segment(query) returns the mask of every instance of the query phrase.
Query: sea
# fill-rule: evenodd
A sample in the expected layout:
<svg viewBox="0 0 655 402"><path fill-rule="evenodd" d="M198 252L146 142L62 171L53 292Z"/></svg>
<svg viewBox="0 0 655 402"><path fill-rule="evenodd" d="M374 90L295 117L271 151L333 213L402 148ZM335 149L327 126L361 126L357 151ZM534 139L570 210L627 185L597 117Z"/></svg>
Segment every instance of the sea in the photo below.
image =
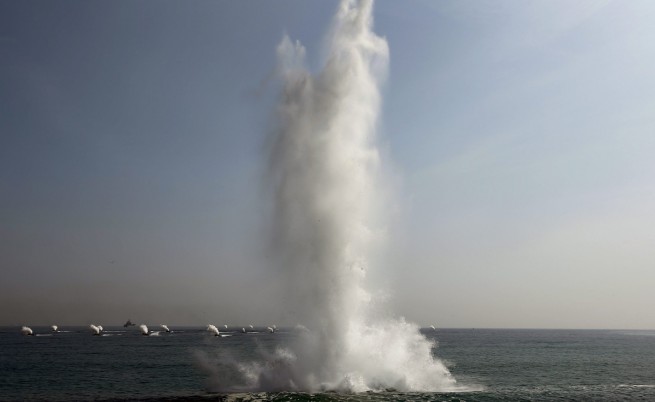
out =
<svg viewBox="0 0 655 402"><path fill-rule="evenodd" d="M211 374L206 365L226 351L238 359L249 359L262 350L272 350L293 340L295 332L283 329L273 334L261 329L245 334L237 331L216 338L199 327L170 327L174 332L142 337L138 328L106 327L103 336L92 336L87 327L62 327L57 334L45 327L31 327L37 336L23 336L17 327L0 327L0 401L25 400L140 400L297 401L565 401L573 400L598 401L655 401L655 331L639 330L552 330L530 329L422 329L422 333L438 342L433 354L444 362L465 392L433 393L386 391L351 394L327 392L323 393L280 392L276 393L218 393L212 391Z"/></svg>

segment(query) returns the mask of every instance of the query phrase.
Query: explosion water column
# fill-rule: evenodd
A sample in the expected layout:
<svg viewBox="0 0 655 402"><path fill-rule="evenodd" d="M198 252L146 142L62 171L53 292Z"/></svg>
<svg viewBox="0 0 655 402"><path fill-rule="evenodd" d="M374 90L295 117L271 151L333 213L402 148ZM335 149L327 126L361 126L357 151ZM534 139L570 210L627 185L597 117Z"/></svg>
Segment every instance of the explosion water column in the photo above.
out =
<svg viewBox="0 0 655 402"><path fill-rule="evenodd" d="M384 318L370 313L371 297L363 285L371 244L376 235L374 213L379 183L379 154L376 145L376 127L381 103L380 86L388 64L388 43L372 31L372 1L343 0L340 4L327 40L328 50L325 65L317 74L311 74L304 66L305 48L285 37L277 48L280 75L283 87L277 110L278 124L275 130L271 155L271 178L275 191L274 245L279 267L288 285L288 311L307 328L300 342L289 351L279 351L280 359L286 361L286 365L276 363L276 374L262 370L257 373L260 388L312 390L329 389L356 391L390 388L415 391L447 390L454 388L454 381L443 364L431 356L433 344L420 334L417 326L400 319Z"/></svg>
<svg viewBox="0 0 655 402"><path fill-rule="evenodd" d="M285 309L297 322L295 343L270 353L262 349L256 361L245 361L224 355L213 365L200 353L198 364L212 373L212 388L217 391L319 391L330 390L356 392L393 388L400 391L444 391L461 390L444 365L431 355L434 343L420 334L418 326L374 310L374 300L365 287L365 276L373 242L378 234L375 216L381 181L379 172L380 160L376 142L376 127L381 103L380 86L388 64L387 42L372 31L372 0L342 0L327 38L327 57L323 68L316 74L309 73L304 64L305 49L285 36L277 49L282 90L277 107L277 123L272 134L269 177L274 193L273 243L278 274L287 286Z"/></svg>

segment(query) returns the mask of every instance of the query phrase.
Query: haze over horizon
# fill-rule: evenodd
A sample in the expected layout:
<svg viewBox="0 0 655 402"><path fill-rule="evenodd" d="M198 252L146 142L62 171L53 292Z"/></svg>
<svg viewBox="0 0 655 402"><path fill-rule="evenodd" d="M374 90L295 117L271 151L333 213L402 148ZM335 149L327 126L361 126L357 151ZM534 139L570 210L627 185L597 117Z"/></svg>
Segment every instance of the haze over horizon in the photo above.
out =
<svg viewBox="0 0 655 402"><path fill-rule="evenodd" d="M323 33L337 2L194 2L193 7L177 2L0 1L0 6L0 227L0 325L119 325L129 318L137 324L295 325L294 320L275 302L282 285L268 264L271 197L264 185L270 120L277 96L275 48L285 34L304 43L310 68L320 65ZM385 250L368 269L391 311L423 326L530 328L654 328L655 222L655 75L655 5L645 1L556 1L546 2L496 1L377 2L374 12L376 32L388 40L391 55L378 136L384 146L382 164L391 196Z"/></svg>

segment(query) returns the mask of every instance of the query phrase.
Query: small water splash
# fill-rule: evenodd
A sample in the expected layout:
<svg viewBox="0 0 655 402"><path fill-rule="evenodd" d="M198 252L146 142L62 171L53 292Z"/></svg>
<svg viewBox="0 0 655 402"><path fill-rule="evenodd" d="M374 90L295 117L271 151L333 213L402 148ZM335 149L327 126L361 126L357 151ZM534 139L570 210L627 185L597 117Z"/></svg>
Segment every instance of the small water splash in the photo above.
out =
<svg viewBox="0 0 655 402"><path fill-rule="evenodd" d="M209 324L206 328L206 330L215 336L219 336L220 334L220 333L217 327L211 324Z"/></svg>

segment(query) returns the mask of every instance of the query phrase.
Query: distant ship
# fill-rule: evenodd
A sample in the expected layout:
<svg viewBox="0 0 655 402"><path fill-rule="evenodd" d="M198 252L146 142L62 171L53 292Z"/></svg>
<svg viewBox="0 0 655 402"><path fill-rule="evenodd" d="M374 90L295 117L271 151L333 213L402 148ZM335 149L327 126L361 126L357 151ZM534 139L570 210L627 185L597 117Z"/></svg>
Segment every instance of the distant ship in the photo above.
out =
<svg viewBox="0 0 655 402"><path fill-rule="evenodd" d="M135 324L130 321L132 320L128 319L126 323L122 326L125 328L132 326L135 326Z"/></svg>

